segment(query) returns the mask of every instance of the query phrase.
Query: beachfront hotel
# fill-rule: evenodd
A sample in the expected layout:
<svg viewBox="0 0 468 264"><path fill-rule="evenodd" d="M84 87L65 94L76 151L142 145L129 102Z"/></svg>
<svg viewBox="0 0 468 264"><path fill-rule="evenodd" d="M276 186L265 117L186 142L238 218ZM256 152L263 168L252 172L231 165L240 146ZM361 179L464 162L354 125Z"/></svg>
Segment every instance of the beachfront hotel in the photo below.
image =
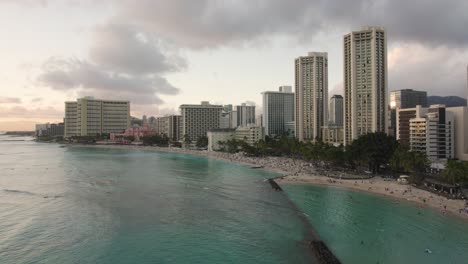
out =
<svg viewBox="0 0 468 264"><path fill-rule="evenodd" d="M92 97L83 97L85 98L80 98L76 101L65 102L65 137L80 136L95 136L100 134L121 133L130 126L130 102L128 101L106 100L96 99Z"/></svg>
<svg viewBox="0 0 468 264"><path fill-rule="evenodd" d="M181 118L181 141L188 141L195 142L198 138L207 136L207 132L210 130L220 128L220 124L221 114L223 110L223 105L212 105L208 102L205 101L198 105L192 104L185 104L180 106Z"/></svg>
<svg viewBox="0 0 468 264"><path fill-rule="evenodd" d="M263 108L262 125L265 129L265 135L272 136L278 136L283 134L287 132L286 127L286 123L289 122L294 121L294 94L291 86L280 86L278 91L267 91L262 93L263 103Z"/></svg>
<svg viewBox="0 0 468 264"><path fill-rule="evenodd" d="M327 120L328 103L328 54L325 52L309 52L307 56L301 56L295 60L295 129L296 137L301 141L313 141L317 138L321 138L321 127L325 125Z"/></svg>
<svg viewBox="0 0 468 264"><path fill-rule="evenodd" d="M344 126L344 145L350 144L355 139L362 135L373 132L387 132L388 93L387 66L387 39L385 30L380 27L365 27L359 31L354 31L344 36Z"/></svg>

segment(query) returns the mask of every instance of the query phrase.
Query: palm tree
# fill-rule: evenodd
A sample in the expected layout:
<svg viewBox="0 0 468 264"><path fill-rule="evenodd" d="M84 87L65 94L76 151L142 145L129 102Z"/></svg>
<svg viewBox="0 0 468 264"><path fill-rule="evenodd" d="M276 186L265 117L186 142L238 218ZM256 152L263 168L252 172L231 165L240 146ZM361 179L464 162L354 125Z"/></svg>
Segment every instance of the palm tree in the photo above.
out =
<svg viewBox="0 0 468 264"><path fill-rule="evenodd" d="M461 183L468 180L468 163L459 161L451 160L449 160L445 169L442 174L445 180L454 185L458 183Z"/></svg>

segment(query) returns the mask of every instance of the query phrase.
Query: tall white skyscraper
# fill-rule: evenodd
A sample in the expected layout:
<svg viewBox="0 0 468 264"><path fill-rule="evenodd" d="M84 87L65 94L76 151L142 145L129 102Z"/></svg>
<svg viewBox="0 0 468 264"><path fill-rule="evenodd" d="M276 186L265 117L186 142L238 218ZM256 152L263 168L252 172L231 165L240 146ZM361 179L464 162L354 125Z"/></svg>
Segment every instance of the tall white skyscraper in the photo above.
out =
<svg viewBox="0 0 468 264"><path fill-rule="evenodd" d="M335 95L330 98L329 112L329 123L335 125L339 126L343 126L343 97L340 95Z"/></svg>
<svg viewBox="0 0 468 264"><path fill-rule="evenodd" d="M366 27L359 31L354 31L344 36L344 141L344 145L350 144L355 139L362 135L372 132L387 132L388 126L387 116L388 96L386 32L382 27Z"/></svg>
<svg viewBox="0 0 468 264"><path fill-rule="evenodd" d="M281 86L278 91L267 91L262 93L263 101L263 126L265 129L265 135L274 136L280 136L286 132L286 123L294 121L294 93L292 93L292 86Z"/></svg>
<svg viewBox="0 0 468 264"><path fill-rule="evenodd" d="M325 52L310 52L308 56L300 57L295 60L295 128L296 137L301 141L313 141L317 138L321 138L321 127L327 124L328 119L327 115L328 103L328 54Z"/></svg>

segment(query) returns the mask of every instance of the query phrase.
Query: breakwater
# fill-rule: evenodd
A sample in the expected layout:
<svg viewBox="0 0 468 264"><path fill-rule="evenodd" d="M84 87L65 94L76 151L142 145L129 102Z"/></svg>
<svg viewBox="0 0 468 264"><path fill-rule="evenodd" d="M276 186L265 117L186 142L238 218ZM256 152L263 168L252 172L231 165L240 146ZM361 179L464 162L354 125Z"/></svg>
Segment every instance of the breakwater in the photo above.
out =
<svg viewBox="0 0 468 264"><path fill-rule="evenodd" d="M319 235L312 225L309 220L304 213L300 211L300 209L288 198L288 200L292 207L297 211L300 218L308 228L311 232L305 235L308 240L308 245L316 260L321 264L342 264L339 260L327 246L324 241L320 239ZM268 182L271 186L273 190L278 191L283 191L279 184L274 180L282 176L268 179Z"/></svg>

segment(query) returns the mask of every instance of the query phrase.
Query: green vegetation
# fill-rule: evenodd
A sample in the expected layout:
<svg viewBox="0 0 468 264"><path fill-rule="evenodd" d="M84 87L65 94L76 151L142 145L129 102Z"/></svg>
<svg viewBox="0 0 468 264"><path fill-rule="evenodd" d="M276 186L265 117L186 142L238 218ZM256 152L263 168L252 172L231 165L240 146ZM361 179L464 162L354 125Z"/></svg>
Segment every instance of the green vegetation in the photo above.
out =
<svg viewBox="0 0 468 264"><path fill-rule="evenodd" d="M413 176L409 179L415 183L419 183L424 180L424 176L429 167L430 163L425 153L415 152L410 151L406 148L399 145L393 154L390 160L390 166L394 172L398 172L407 173Z"/></svg>
<svg viewBox="0 0 468 264"><path fill-rule="evenodd" d="M64 141L64 140L63 136L54 136L54 137L47 135L43 135L45 136L40 136L36 137L36 140L39 142L56 142L60 143Z"/></svg>
<svg viewBox="0 0 468 264"><path fill-rule="evenodd" d="M191 140L189 135L187 134L186 133L183 137L183 142L187 145L191 144Z"/></svg>
<svg viewBox="0 0 468 264"><path fill-rule="evenodd" d="M389 161L396 149L397 149L398 143L394 138L386 134L381 132L375 133L369 133L360 137L352 142L352 143L346 150L348 153L348 160L352 163L356 162L360 165L367 164L369 171L375 173L379 172L382 165L386 165Z"/></svg>
<svg viewBox="0 0 468 264"><path fill-rule="evenodd" d="M168 147L169 143L169 138L165 135L155 135L151 136L147 136L143 137L142 138L143 145L151 146Z"/></svg>
<svg viewBox="0 0 468 264"><path fill-rule="evenodd" d="M387 164L398 145L397 141L393 138L383 133L370 133L359 138L346 148L341 145L337 147L320 141L314 143L308 142L300 142L295 138L291 138L286 135L275 138L266 137L265 141L262 140L253 145L249 145L244 142L233 139L226 142L220 142L221 151L232 152L236 152L241 151L250 156L283 156L310 161L321 161L330 166L346 166L353 167L366 165L372 172L378 172L381 165Z"/></svg>
<svg viewBox="0 0 468 264"><path fill-rule="evenodd" d="M207 136L201 136L203 137L199 137L196 142L196 147L199 148L207 148L208 146L208 140Z"/></svg>
<svg viewBox="0 0 468 264"><path fill-rule="evenodd" d="M447 164L446 168L443 172L443 178L448 182L452 184L461 184L468 185L468 162L450 160Z"/></svg>
<svg viewBox="0 0 468 264"><path fill-rule="evenodd" d="M218 142L220 147L220 151L232 153L243 152L249 156L280 156L303 160L317 164L321 164L327 168L332 167L346 169L352 169L367 170L373 173L389 172L398 173L406 173L412 176L414 182L420 182L423 178L429 166L429 161L425 155L417 152L411 152L407 149L400 146L394 138L383 133L370 133L360 137L350 145L346 147L342 145L336 146L319 141L314 143L310 142L301 142L286 135L274 138L269 137L252 145L247 144L243 141L232 139L225 142Z"/></svg>

